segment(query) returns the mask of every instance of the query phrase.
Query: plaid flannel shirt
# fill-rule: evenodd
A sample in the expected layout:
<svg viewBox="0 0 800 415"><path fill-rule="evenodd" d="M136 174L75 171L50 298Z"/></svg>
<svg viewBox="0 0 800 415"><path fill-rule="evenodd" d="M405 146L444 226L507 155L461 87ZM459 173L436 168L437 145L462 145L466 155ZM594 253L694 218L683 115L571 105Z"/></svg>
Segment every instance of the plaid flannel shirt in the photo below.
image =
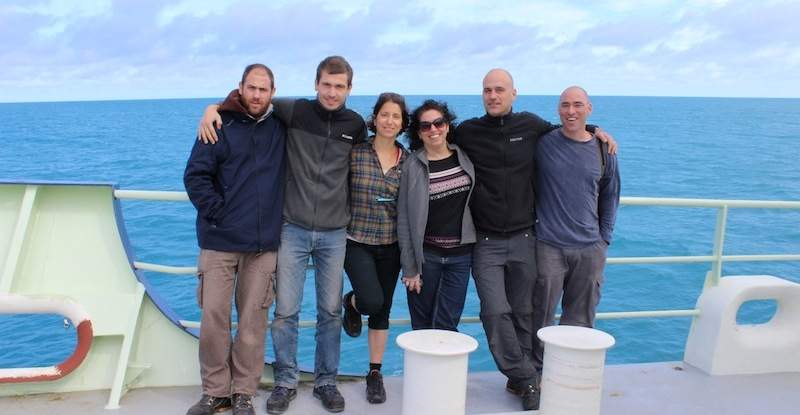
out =
<svg viewBox="0 0 800 415"><path fill-rule="evenodd" d="M358 242L371 245L383 245L397 242L397 202L402 164L409 153L400 144L395 142L399 155L398 163L384 174L377 154L373 148L371 141L354 145L350 157L350 204L351 218L348 228L348 237Z"/></svg>

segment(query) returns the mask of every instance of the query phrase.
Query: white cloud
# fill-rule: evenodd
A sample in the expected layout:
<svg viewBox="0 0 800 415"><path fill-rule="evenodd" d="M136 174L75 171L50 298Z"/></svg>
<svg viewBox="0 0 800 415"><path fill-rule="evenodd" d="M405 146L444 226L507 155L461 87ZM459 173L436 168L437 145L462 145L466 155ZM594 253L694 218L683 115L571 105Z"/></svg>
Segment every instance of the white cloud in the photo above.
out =
<svg viewBox="0 0 800 415"><path fill-rule="evenodd" d="M396 46L411 43L421 42L429 39L431 27L422 27L415 25L411 25L405 21L400 21L384 28L375 36L374 40L375 46L379 47L390 46Z"/></svg>
<svg viewBox="0 0 800 415"><path fill-rule="evenodd" d="M200 37L192 41L190 46L192 50L202 50L204 46L212 43L218 40L218 35L214 34L205 34Z"/></svg>
<svg viewBox="0 0 800 415"><path fill-rule="evenodd" d="M591 52L593 56L600 58L610 59L626 53L625 48L617 46L595 46L591 48Z"/></svg>
<svg viewBox="0 0 800 415"><path fill-rule="evenodd" d="M40 2L24 6L10 6L9 11L25 14L31 14L62 18L72 17L73 18L83 18L101 15L106 15L111 11L112 5L111 0L95 0L75 1L52 0L48 2Z"/></svg>
<svg viewBox="0 0 800 415"><path fill-rule="evenodd" d="M440 25L457 26L466 24L492 26L505 24L539 29L537 40L544 41L540 46L547 51L575 40L581 32L604 22L602 17L592 14L584 7L578 7L569 2L549 2L545 3L514 0L499 2L490 2L471 0L442 0L435 2L417 0L413 7L419 7L419 10L430 10L429 18L416 23L423 28ZM510 43L521 39L509 39Z"/></svg>
<svg viewBox="0 0 800 415"><path fill-rule="evenodd" d="M784 43L766 46L757 50L752 54L752 58L761 61L769 61L777 65L784 65L793 67L800 66L800 47L793 44Z"/></svg>
<svg viewBox="0 0 800 415"><path fill-rule="evenodd" d="M177 18L184 16L189 16L197 18L212 15L221 15L231 7L235 0L184 0L177 3L167 5L159 11L156 17L156 22L159 27L164 27L169 25Z"/></svg>
<svg viewBox="0 0 800 415"><path fill-rule="evenodd" d="M705 43L715 40L720 37L720 32L709 27L705 26L703 27L684 27L674 31L667 37L655 40L649 43L642 48L643 52L650 54L657 52L661 49L667 49L676 52L685 52Z"/></svg>
<svg viewBox="0 0 800 415"><path fill-rule="evenodd" d="M51 20L50 24L37 29L35 33L44 38L52 38L64 32L71 26L82 20L100 16L111 16L112 6L111 0L90 0L74 2L70 1L52 0L46 3L41 2L23 6L8 6L6 12L15 13L26 15L32 15L45 17Z"/></svg>
<svg viewBox="0 0 800 415"><path fill-rule="evenodd" d="M719 36L719 32L713 30L707 27L693 28L689 27L685 27L678 30L668 39L663 42L664 46L674 51L683 52L693 48L698 45L702 44L715 39Z"/></svg>

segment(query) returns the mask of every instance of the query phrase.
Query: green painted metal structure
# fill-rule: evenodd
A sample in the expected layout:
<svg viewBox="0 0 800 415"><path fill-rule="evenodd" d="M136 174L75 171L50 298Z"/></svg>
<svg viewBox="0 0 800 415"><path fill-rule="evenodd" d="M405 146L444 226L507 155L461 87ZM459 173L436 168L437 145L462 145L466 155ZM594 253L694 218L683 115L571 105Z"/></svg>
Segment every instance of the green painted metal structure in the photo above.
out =
<svg viewBox="0 0 800 415"><path fill-rule="evenodd" d="M123 393L131 387L193 385L199 383L196 338L170 321L155 304L136 275L126 249L126 235L120 221L118 201L113 196L113 186L107 185L2 184L0 191L0 292L27 295L67 297L82 305L89 313L94 329L94 337L89 355L73 373L59 380L46 382L7 384L0 388L0 395L6 395L110 389L107 409L116 408Z"/></svg>

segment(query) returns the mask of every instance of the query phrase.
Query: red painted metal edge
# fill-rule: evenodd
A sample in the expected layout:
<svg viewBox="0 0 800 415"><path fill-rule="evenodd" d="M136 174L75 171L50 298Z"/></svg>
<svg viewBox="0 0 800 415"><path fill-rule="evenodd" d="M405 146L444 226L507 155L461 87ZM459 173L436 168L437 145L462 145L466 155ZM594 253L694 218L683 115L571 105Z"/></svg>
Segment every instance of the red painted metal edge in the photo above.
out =
<svg viewBox="0 0 800 415"><path fill-rule="evenodd" d="M0 370L0 384L5 383L15 383L32 382L51 381L59 379L67 375L73 371L84 361L90 350L93 339L93 331L91 321L86 318L78 324L77 329L78 340L74 352L65 360L56 366L29 368ZM5 376L2 375L3 371L7 373Z"/></svg>

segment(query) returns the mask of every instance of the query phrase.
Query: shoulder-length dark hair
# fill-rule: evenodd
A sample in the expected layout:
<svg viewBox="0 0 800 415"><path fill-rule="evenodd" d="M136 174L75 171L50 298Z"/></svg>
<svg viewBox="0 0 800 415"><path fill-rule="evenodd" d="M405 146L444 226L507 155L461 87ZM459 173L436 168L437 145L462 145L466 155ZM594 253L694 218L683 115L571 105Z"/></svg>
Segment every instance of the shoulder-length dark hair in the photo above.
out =
<svg viewBox="0 0 800 415"><path fill-rule="evenodd" d="M367 122L367 127L372 133L376 133L375 119L383 106L388 102L396 103L400 108L402 121L400 130L398 135L403 133L408 127L410 122L410 118L405 100L403 96L399 94L391 92L385 92L380 94L374 107L372 113Z"/></svg>
<svg viewBox="0 0 800 415"><path fill-rule="evenodd" d="M445 102L429 99L424 101L421 105L414 110L411 115L411 121L407 133L409 140L409 148L413 151L423 147L423 143L419 135L419 126L421 114L429 110L435 110L441 113L449 126L449 130L446 139L448 143L452 142L452 139L456 125L454 121L458 118L449 108Z"/></svg>

